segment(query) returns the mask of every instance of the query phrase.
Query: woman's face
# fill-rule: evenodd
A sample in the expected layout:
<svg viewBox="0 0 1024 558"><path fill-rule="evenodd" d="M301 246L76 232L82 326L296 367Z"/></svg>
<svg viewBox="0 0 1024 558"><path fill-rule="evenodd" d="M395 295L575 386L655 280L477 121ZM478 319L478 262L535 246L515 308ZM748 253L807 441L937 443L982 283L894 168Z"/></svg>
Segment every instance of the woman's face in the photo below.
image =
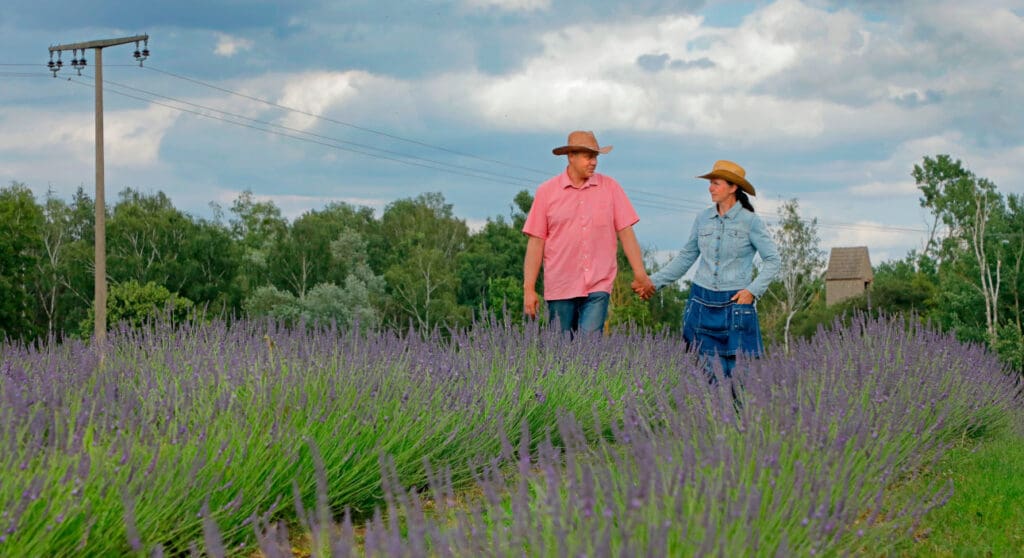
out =
<svg viewBox="0 0 1024 558"><path fill-rule="evenodd" d="M730 184L726 180L718 178L710 179L709 190L712 200L715 204L719 204L727 200L731 197L735 200L735 193L737 189L737 186Z"/></svg>

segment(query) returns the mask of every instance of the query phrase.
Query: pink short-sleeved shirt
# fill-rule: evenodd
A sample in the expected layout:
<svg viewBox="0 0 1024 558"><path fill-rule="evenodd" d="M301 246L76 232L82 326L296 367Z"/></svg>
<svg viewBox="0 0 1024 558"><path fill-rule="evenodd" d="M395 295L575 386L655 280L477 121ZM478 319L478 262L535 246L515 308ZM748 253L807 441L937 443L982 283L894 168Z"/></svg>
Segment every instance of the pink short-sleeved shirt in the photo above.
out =
<svg viewBox="0 0 1024 558"><path fill-rule="evenodd" d="M610 177L595 173L581 189L574 188L566 171L539 186L523 229L524 234L545 239L543 259L545 300L560 300L586 296L593 292L611 292L616 273L617 233L639 221L637 214L619 184Z"/></svg>

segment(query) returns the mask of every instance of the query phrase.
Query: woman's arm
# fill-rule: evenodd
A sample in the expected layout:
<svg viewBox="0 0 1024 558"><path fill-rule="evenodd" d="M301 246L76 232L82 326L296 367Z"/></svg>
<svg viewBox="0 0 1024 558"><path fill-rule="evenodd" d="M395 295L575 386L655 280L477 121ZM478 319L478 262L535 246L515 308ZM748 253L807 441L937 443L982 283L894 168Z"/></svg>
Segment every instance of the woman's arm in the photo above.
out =
<svg viewBox="0 0 1024 558"><path fill-rule="evenodd" d="M747 288L755 297L760 298L779 273L781 266L781 260L775 243L761 218L755 215L751 223L750 236L750 241L763 261L758 274Z"/></svg>
<svg viewBox="0 0 1024 558"><path fill-rule="evenodd" d="M698 240L698 225L700 218L698 217L694 222L689 238L684 246L673 259L663 268L654 274L649 277L656 288L661 288L681 278L692 266L700 255Z"/></svg>

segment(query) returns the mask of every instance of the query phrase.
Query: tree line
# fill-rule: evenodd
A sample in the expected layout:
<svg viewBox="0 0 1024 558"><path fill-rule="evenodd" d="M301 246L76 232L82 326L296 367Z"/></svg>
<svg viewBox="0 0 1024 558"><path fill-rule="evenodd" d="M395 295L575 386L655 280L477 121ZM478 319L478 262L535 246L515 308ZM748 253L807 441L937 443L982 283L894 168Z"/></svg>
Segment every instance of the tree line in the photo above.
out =
<svg viewBox="0 0 1024 558"><path fill-rule="evenodd" d="M490 217L481 229L473 232L438 192L393 201L377 216L374 209L336 202L289 221L275 204L243 191L227 209L214 205L212 218L198 218L175 208L165 193L125 189L106 213L110 322L140 323L158 309L180 321L196 315L265 316L291 323L335 321L340 327L385 327L424 330L463 326L494 313L515 323L522 320L522 264L526 240L520 231L533 198L528 190L519 191L509 203L508 214ZM904 314L956 333L960 339L985 343L1019 370L1024 360L1020 308L1024 283L1024 203L1019 195L1002 195L991 181L975 175L957 160L943 155L925 158L912 172L932 221L925 249L876 266L874 285L865 295L830 307L825 305L823 272L826 264L815 221L801 217L797 200L783 202L773 231L784 260L783 272L758 304L766 341L788 348L791 338L807 336L856 310ZM13 183L0 189L0 338L30 342L92 333L94 202L81 187L68 201L49 192L39 200L25 184ZM663 289L648 302L635 297L629 287L631 272L620 249L620 272L612 293L609 328L630 324L651 330L678 330L688 289L679 285Z"/></svg>

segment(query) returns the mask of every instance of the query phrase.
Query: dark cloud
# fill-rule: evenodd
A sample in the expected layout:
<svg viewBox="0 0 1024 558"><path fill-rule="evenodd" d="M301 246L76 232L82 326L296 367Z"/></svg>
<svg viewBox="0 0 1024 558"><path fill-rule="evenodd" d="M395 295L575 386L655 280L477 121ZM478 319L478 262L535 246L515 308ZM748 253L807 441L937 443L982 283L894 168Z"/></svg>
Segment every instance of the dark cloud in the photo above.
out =
<svg viewBox="0 0 1024 558"><path fill-rule="evenodd" d="M261 27L270 28L286 24L291 17L313 6L314 2L299 0L280 2L273 0L181 0L172 3L158 2L136 2L128 3L106 0L83 2L62 2L58 10L40 9L39 3L29 0L8 0L0 24L23 28L52 29L56 27L73 28L117 28L142 32L162 27L217 29L228 32Z"/></svg>
<svg viewBox="0 0 1024 558"><path fill-rule="evenodd" d="M672 70L681 71L691 69L706 69L715 67L715 63L707 57L703 57L695 60L685 60L673 59L667 54L646 54L637 58L637 65L643 69L650 72L659 72L667 68Z"/></svg>
<svg viewBox="0 0 1024 558"><path fill-rule="evenodd" d="M676 70L684 70L693 68L696 69L707 69L715 67L715 63L707 57L703 57L695 60L673 60L670 66L671 69Z"/></svg>
<svg viewBox="0 0 1024 558"><path fill-rule="evenodd" d="M915 92L909 92L893 99L896 104L908 108L912 108L941 102L944 97L943 92L930 89L923 93Z"/></svg>
<svg viewBox="0 0 1024 558"><path fill-rule="evenodd" d="M658 55L650 54L646 54L637 58L637 64L644 70L652 72L658 72L664 69L671 57L667 54L662 54Z"/></svg>

